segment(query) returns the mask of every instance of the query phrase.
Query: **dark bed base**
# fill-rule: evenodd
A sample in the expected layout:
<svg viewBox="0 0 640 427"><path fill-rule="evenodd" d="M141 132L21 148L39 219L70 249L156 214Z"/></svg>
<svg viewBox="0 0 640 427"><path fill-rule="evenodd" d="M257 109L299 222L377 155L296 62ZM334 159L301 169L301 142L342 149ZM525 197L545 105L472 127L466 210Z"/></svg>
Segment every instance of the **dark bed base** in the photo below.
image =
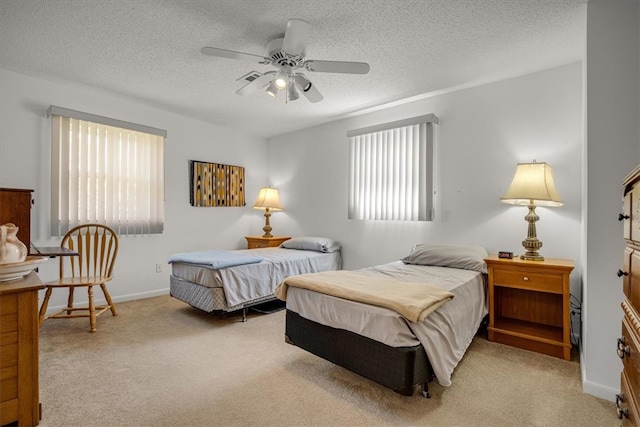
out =
<svg viewBox="0 0 640 427"><path fill-rule="evenodd" d="M293 311L287 310L286 315L285 338L287 342L301 348L340 366L389 388L402 395L411 396L422 386L422 395L430 398L427 382L433 380L433 372L423 347L419 345L412 347L391 347L366 337L361 336L352 332L334 328L317 323L304 318Z"/></svg>

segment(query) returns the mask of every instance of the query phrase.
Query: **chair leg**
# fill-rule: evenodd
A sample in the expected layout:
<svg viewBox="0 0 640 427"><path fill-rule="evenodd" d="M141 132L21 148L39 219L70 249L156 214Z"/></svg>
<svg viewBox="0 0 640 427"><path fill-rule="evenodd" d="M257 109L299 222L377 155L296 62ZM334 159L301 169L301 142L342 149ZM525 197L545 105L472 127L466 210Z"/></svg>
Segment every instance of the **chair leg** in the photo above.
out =
<svg viewBox="0 0 640 427"><path fill-rule="evenodd" d="M97 331L97 330L96 323L97 325L96 319L95 308L93 296L93 286L89 286L88 289L88 296L89 312L91 332L93 333Z"/></svg>
<svg viewBox="0 0 640 427"><path fill-rule="evenodd" d="M52 288L48 287L47 287L42 305L39 312L39 327L41 327L45 319L47 307L48 307L48 303L52 292Z"/></svg>
<svg viewBox="0 0 640 427"><path fill-rule="evenodd" d="M69 309L73 308L74 300L74 292L75 288L73 287L69 287L69 291L67 307L68 308L67 313L67 315L71 315L72 314L72 310Z"/></svg>
<svg viewBox="0 0 640 427"><path fill-rule="evenodd" d="M108 305L109 305L111 311L113 316L117 316L117 314L115 306L108 291L107 290L106 284L102 283L100 286L103 292Z"/></svg>

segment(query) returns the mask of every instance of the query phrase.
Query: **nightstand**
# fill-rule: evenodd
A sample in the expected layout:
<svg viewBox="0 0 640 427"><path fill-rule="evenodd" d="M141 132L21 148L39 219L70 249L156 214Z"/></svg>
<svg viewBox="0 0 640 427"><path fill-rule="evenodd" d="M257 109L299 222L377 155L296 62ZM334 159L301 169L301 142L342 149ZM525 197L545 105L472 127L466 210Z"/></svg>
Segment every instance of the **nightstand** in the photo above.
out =
<svg viewBox="0 0 640 427"><path fill-rule="evenodd" d="M488 267L489 289L489 321L488 334L489 340L570 360L571 356L570 313L570 274L574 267L573 261L566 259L546 259L542 261L531 261L519 259L501 259L495 254L485 259Z"/></svg>
<svg viewBox="0 0 640 427"><path fill-rule="evenodd" d="M248 249L275 247L279 246L283 242L291 238L288 236L275 236L271 237L253 236L245 236L248 245Z"/></svg>

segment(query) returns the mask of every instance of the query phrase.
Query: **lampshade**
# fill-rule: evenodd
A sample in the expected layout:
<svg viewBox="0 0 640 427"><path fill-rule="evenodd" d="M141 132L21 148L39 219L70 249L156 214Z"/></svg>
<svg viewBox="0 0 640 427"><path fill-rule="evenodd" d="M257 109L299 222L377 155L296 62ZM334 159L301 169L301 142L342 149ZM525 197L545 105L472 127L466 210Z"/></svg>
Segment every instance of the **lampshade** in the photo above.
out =
<svg viewBox="0 0 640 427"><path fill-rule="evenodd" d="M535 162L531 163L518 163L514 177L508 190L500 199L504 203L516 205L522 205L526 206L532 203L538 206L546 206L555 207L562 206L563 203L555 188L551 166L543 162L539 163Z"/></svg>
<svg viewBox="0 0 640 427"><path fill-rule="evenodd" d="M528 224L528 232L527 237L522 243L525 253L520 258L525 260L538 261L543 261L544 257L540 255L538 251L544 244L537 238L536 223L539 219L535 212L536 206L548 206L553 207L562 206L563 204L555 188L551 167L545 163L534 163L519 163L510 186L505 195L500 198L502 202L514 205L523 205L528 207L529 213L524 217Z"/></svg>
<svg viewBox="0 0 640 427"><path fill-rule="evenodd" d="M271 234L272 229L270 222L271 211L280 211L284 209L280 203L277 189L268 187L261 188L258 196L253 206L254 209L264 209L265 225L263 228L264 233L261 237L269 238L273 237Z"/></svg>
<svg viewBox="0 0 640 427"><path fill-rule="evenodd" d="M269 209L272 211L280 211L284 209L280 203L279 198L278 191L276 188L266 187L261 188L258 196L253 206L254 209Z"/></svg>

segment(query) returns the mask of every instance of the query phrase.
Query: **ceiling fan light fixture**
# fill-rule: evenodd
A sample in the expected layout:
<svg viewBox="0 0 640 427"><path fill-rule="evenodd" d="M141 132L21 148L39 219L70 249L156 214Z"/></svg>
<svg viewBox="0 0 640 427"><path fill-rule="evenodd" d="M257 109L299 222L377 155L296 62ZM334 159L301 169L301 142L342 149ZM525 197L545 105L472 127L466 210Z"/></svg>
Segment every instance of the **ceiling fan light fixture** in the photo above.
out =
<svg viewBox="0 0 640 427"><path fill-rule="evenodd" d="M303 91L304 92L308 92L312 86L312 83L302 74L296 74L294 78L294 82L298 89Z"/></svg>
<svg viewBox="0 0 640 427"><path fill-rule="evenodd" d="M275 80L273 80L269 85L267 89L266 88L266 93L271 96L275 98L277 96L278 90L278 89L275 83Z"/></svg>
<svg viewBox="0 0 640 427"><path fill-rule="evenodd" d="M286 88L287 84L287 82L291 74L291 67L287 65L285 65L280 69L276 75L274 82L276 88L280 90L282 90Z"/></svg>
<svg viewBox="0 0 640 427"><path fill-rule="evenodd" d="M293 101L298 99L299 95L298 91L293 83L293 77L287 87L287 97L288 101Z"/></svg>

